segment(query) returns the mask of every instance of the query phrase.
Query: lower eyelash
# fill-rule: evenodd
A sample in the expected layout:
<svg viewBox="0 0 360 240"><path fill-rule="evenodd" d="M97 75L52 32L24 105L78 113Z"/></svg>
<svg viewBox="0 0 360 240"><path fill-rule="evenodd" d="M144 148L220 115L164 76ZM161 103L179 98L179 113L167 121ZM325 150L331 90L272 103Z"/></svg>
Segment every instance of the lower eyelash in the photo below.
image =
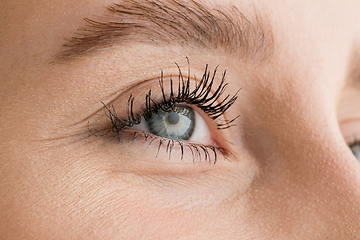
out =
<svg viewBox="0 0 360 240"><path fill-rule="evenodd" d="M213 160L213 164L216 164L219 155L223 156L224 160L229 160L228 156L234 156L230 151L226 149L221 147L217 147L209 145L194 143L189 143L183 142L179 140L169 139L141 131L131 131L130 128L119 133L117 131L117 138L120 142L122 140L122 136L128 131L132 136L131 144L135 141L136 138L142 137L144 141L149 141L148 147L154 142L157 141L158 143L157 152L155 157L158 157L162 145L165 149L165 153L168 154L168 158L170 159L173 148L177 145L181 148L181 154L180 159L182 162L184 155L184 151L187 147L191 152L192 157L193 159L193 163L199 162L203 161L211 163L211 155L214 156Z"/></svg>

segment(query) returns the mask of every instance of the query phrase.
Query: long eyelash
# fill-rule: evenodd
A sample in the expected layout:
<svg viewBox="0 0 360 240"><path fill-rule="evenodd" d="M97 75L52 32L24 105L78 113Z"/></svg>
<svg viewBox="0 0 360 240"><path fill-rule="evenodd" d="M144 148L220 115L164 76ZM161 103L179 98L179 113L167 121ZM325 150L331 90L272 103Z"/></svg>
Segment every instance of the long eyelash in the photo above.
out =
<svg viewBox="0 0 360 240"><path fill-rule="evenodd" d="M162 93L162 102L158 103L151 99L151 90L147 95L147 107L143 113L143 115L146 120L150 118L153 113L157 113L159 109L166 111L172 110L176 103L186 103L196 106L206 113L212 120L215 120L225 113L228 109L237 99L237 91L231 98L229 94L220 102L217 101L224 92L228 84L225 81L226 70L223 74L222 79L214 94L210 94L213 86L218 67L216 67L211 77L208 69L208 65L206 65L204 73L199 83L196 83L194 90L190 91L190 68L188 68L188 76L185 80L179 66L175 63L177 65L179 74L177 95L174 91L174 82L172 78L170 80L170 93L167 99L164 88L163 72L159 79L159 83ZM228 128L230 125L236 118L222 122L216 122L218 129ZM149 107L152 102L153 106Z"/></svg>
<svg viewBox="0 0 360 240"><path fill-rule="evenodd" d="M184 77L179 65L175 63L178 69L178 77L177 84L170 76L170 93L166 94L164 83L164 76L162 70L158 80L162 96L162 100L158 102L151 97L151 88L145 97L145 108L138 114L134 114L133 108L134 106L134 96L131 95L128 100L127 111L127 117L124 119L120 119L117 114L113 105L108 106L103 103L107 116L111 122L112 126L111 131L118 134L119 141L124 132L135 125L140 124L142 116L146 120L150 119L153 114L157 114L159 110L167 111L171 111L176 104L181 103L186 103L190 105L195 105L208 115L215 123L218 129L225 129L233 126L233 123L239 116L229 120L218 121L218 118L224 114L233 104L237 100L237 95L241 88L232 96L228 95L219 102L220 98L224 93L228 84L225 81L226 71L223 72L221 82L212 94L212 90L217 72L218 65L212 73L209 69L207 64L201 79L199 82L195 82L195 86L192 91L190 85L191 81L190 76L190 65L188 60L188 66L187 77ZM178 140L169 139L143 132L133 131L133 141L141 135L145 141L150 140L149 145L153 143L155 139L159 139L159 144L156 156L158 156L161 146L165 146L166 152L170 158L173 147L177 144L181 149L181 160L183 159L184 149L186 147L190 149L194 162L205 160L210 162L210 153L212 152L214 156L214 163L216 163L218 156L217 152L221 153L227 160L226 153L234 156L231 152L223 148L208 145L191 143L184 143ZM201 152L205 153L203 159L201 159Z"/></svg>

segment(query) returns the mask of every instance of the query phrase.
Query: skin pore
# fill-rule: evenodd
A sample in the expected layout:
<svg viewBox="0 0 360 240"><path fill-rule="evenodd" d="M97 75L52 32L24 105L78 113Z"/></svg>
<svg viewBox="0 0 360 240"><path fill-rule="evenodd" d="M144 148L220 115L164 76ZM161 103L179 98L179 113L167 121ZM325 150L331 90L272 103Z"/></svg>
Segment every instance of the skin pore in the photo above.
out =
<svg viewBox="0 0 360 240"><path fill-rule="evenodd" d="M0 194L0 235L5 239L357 239L360 234L360 164L348 146L360 139L360 50L360 3L356 1L230 1L224 0L202 2L180 1L183 7L170 0L154 1L162 4L162 10L145 0L115 2L106 0L48 1L4 1L0 10L0 83ZM200 80L206 66L212 74L217 67L213 85L218 86L225 71L227 87L220 99L238 94L237 100L218 120L235 119L233 127L219 131L207 114L195 107L209 129L210 142L198 142L223 147L232 152L224 157L220 151L215 165L213 152L209 161L195 160L188 147L183 152L178 144L174 146L170 158L165 145L159 147L157 140L151 143L142 136L135 139L125 133L121 139L111 131L112 126L104 106L113 106L118 118L126 118L129 96L135 96L134 113L140 112L150 88L153 99L162 99L158 79L163 72L166 92L170 90L169 79L178 79L179 71L193 82ZM158 9L152 12L130 7L139 6ZM177 15L171 20L170 8L187 16ZM116 14L108 7L118 9ZM217 20L220 28L213 27ZM197 11L200 5L206 10ZM122 24L109 24L115 21Z"/></svg>

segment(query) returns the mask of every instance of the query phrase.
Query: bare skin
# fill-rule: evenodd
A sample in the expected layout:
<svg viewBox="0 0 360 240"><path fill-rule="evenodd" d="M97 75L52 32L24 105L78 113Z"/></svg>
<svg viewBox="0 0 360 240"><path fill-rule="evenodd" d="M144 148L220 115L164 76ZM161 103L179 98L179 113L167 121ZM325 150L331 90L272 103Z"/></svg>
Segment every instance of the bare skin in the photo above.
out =
<svg viewBox="0 0 360 240"><path fill-rule="evenodd" d="M110 14L107 9L114 1L85 0L77 1L48 1L5 1L0 11L0 92L0 234L3 239L358 239L360 235L360 164L348 146L360 139L360 56L360 26L360 1L220 1L203 3L211 9L218 5L223 9L231 9L232 4L255 23L256 15L261 17L268 47L259 54L263 57L248 57L240 50L230 52L219 47L202 47L193 42L183 44L176 42L152 44L134 39L123 44L116 43L70 57L59 58L59 53L68 50L62 45L86 24L83 18L98 19L100 15ZM224 147L231 152L226 158L219 156L215 165L213 153L207 161L195 160L187 148L182 160L180 147L175 145L170 160L165 148L139 138L134 140L125 138L119 142L116 136L94 134L98 129L111 129L103 104L112 103L119 116L125 112L130 92L137 97L134 104L136 109L149 89L153 89L152 97L161 94L157 80L162 70L166 78L179 73L175 61L186 74L188 67L186 57L190 60L191 76L202 76L206 63L212 72L219 64L215 85L219 84L222 72L226 70L227 94L232 96L241 88L236 101L223 115L224 120L236 118L233 127L218 131L210 118L199 111L209 129L211 144Z"/></svg>

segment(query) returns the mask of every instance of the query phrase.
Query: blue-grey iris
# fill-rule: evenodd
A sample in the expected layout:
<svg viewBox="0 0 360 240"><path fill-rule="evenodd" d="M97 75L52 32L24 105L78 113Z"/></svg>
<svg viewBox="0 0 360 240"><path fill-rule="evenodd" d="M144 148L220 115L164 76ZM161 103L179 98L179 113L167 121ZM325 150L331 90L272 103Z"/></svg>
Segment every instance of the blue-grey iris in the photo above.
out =
<svg viewBox="0 0 360 240"><path fill-rule="evenodd" d="M171 110L165 111L160 109L156 114L154 113L147 121L147 125L151 133L159 136L179 140L188 140L193 133L195 126L195 117L194 110L188 106L182 105L176 105Z"/></svg>

